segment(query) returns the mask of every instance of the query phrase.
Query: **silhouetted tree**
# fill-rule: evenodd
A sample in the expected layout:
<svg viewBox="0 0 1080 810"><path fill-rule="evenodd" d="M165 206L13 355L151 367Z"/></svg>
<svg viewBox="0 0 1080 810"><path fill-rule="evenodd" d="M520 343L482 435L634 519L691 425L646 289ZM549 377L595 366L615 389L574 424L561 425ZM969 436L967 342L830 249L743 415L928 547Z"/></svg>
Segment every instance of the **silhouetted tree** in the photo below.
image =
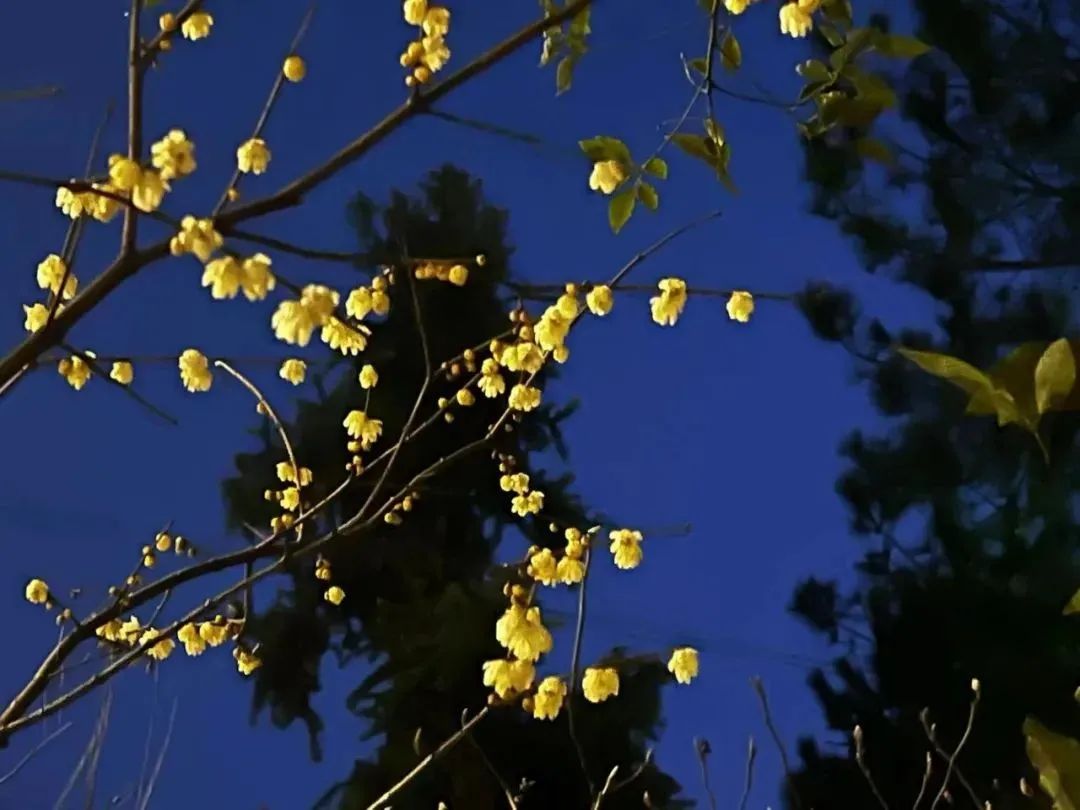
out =
<svg viewBox="0 0 1080 810"><path fill-rule="evenodd" d="M345 534L327 550L335 581L348 595L339 608L327 604L310 560L292 569L290 587L254 620L264 663L255 678L255 710L266 707L279 727L301 718L307 725L315 757L323 722L310 705L324 657L330 652L357 680L346 709L358 719L358 736L381 739L375 751L323 797L319 807L364 808L461 725L463 710L482 707L488 694L481 680L482 661L504 655L494 639L494 623L507 604L502 589L512 570L496 564L496 552L505 540L512 550L503 559L520 559L529 543L554 546L562 540L543 521L514 519L499 485L498 462L483 452L466 456L423 482L419 503L401 525L361 539ZM499 283L510 278L511 249L506 243L507 214L483 201L479 183L457 169L444 168L429 175L416 199L396 191L384 208L361 194L350 211L369 270L404 257L487 257L465 288L431 282L417 284L420 311L435 365L508 329ZM441 799L453 807L506 808L507 800L498 779L523 796L520 808L586 807L588 790L563 711L555 722L534 721L516 706L493 712L473 733L478 746L461 743L394 802L394 807L434 808ZM384 437L399 435L424 375L423 351L407 285L401 278L392 289L392 311L357 361L341 361L317 383L318 401L302 400L290 431L301 463L314 470L314 500L340 479L348 459L341 419L365 400L356 375L362 362L376 366L381 380L372 392L368 412L384 420ZM668 676L661 662L628 660L620 665L621 687L618 701L579 710L578 733L591 779L599 784L616 763L627 776L642 759L660 721L660 687ZM544 512L564 525L591 526L568 477L551 478L533 460L566 453L558 428L574 407L545 404L539 417L516 423L497 440L497 451L513 455L547 495ZM458 410L456 422L436 426L401 451L386 491L395 491L419 471L482 433L506 407L479 397L474 407ZM275 511L262 499L263 490L275 487L274 465L284 454L272 432L264 431L265 450L237 457L238 475L224 483L232 523L265 525ZM641 807L644 790L657 807L675 807L676 782L651 765L629 785L610 796L604 807ZM323 529L360 509L378 475L359 479L337 505ZM427 406L461 388L461 376L431 390Z"/></svg>
<svg viewBox="0 0 1080 810"><path fill-rule="evenodd" d="M991 800L993 807L1045 806L1042 798L1019 795L1020 776L1035 784L1019 729L1027 713L1074 737L1080 732L1080 712L1072 696L1080 670L1079 629L1061 610L1080 582L1075 508L1080 480L1076 414L1053 414L1043 428L1051 459L1045 464L1031 436L1016 428L999 429L992 418L963 415L966 398L894 353L895 345L938 350L988 369L1023 341L1050 341L1069 333L1071 294L1080 260L1077 215L1080 211L1080 7L1071 2L1004 0L915 0L921 38L936 48L912 64L899 87L904 122L895 131L892 166L867 166L859 156L858 133L837 131L805 148L814 209L851 237L868 271L885 271L933 301L937 330L891 332L880 320L859 316L850 295L819 286L804 296L803 307L816 333L848 348L879 412L890 420L885 436L854 431L841 446L849 465L836 487L850 511L852 530L865 547L855 588L846 594L834 583L809 579L796 592L791 609L842 649L831 672L816 671L809 680L840 743L831 752L810 739L800 742L802 766L794 781L803 808L875 807L877 803L854 759L853 726L862 726L867 766L890 807L911 807L920 788L930 745L919 718L926 707L943 749L954 750L967 724L973 677L981 679L982 693L972 733L956 762L968 786L953 777L949 787L955 805ZM929 798L937 794L946 764L936 752Z"/></svg>

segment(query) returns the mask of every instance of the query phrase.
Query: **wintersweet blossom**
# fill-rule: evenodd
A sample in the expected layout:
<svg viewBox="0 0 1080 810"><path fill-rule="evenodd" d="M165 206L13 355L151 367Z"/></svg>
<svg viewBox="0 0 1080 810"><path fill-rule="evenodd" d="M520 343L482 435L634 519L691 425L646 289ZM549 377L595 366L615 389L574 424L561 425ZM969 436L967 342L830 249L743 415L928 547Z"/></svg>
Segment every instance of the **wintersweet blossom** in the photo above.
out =
<svg viewBox="0 0 1080 810"><path fill-rule="evenodd" d="M45 604L49 598L49 589L47 584L41 579L32 579L27 583L24 594L27 601L33 604Z"/></svg>
<svg viewBox="0 0 1080 810"><path fill-rule="evenodd" d="M238 670L243 675L250 675L261 666L262 662L259 658L252 653L238 647L233 650L233 656L236 661Z"/></svg>
<svg viewBox="0 0 1080 810"><path fill-rule="evenodd" d="M291 358L285 360L282 364L279 371L279 376L295 386L304 382L306 371L306 364L303 360Z"/></svg>
<svg viewBox="0 0 1080 810"><path fill-rule="evenodd" d="M236 153L239 172L259 175L265 172L271 159L271 153L264 139L260 138L251 138L240 145Z"/></svg>
<svg viewBox="0 0 1080 810"><path fill-rule="evenodd" d="M58 372L68 383L73 388L78 391L82 389L91 376L91 367L82 357L75 355L69 358L64 358L59 361L58 366Z"/></svg>
<svg viewBox="0 0 1080 810"><path fill-rule="evenodd" d="M187 17L181 25L181 32L184 37L192 41L195 41L209 36L212 27L214 23L212 15L207 12L195 12Z"/></svg>
<svg viewBox="0 0 1080 810"><path fill-rule="evenodd" d="M603 668L595 668L589 667L585 671L582 681L582 690L586 699L593 703L599 703L619 694L619 678L617 670L609 667Z"/></svg>
<svg viewBox="0 0 1080 810"><path fill-rule="evenodd" d="M499 372L499 364L492 358L486 358L483 362L481 368L481 375L478 381L478 386L486 398L494 398L503 393L506 389L505 380Z"/></svg>
<svg viewBox="0 0 1080 810"><path fill-rule="evenodd" d="M636 568L641 562L643 558L643 552L641 546L643 536L641 532L627 529L621 529L610 532L609 536L610 544L609 550L613 554L615 564L618 568L626 570Z"/></svg>
<svg viewBox="0 0 1080 810"><path fill-rule="evenodd" d="M244 259L242 263L241 288L248 301L260 301L266 298L268 292L274 290L276 286L276 279L271 270L272 260L263 253L257 253Z"/></svg>
<svg viewBox="0 0 1080 810"><path fill-rule="evenodd" d="M751 293L744 291L734 291L731 295L726 305L727 313L730 319L743 323L747 323L754 311L755 303Z"/></svg>
<svg viewBox="0 0 1080 810"><path fill-rule="evenodd" d="M38 264L36 277L39 288L50 291L53 295L58 294L62 280L64 286L62 298L66 300L73 298L77 291L78 281L74 274L67 271L67 264L58 254L50 254ZM63 280L66 272L67 278Z"/></svg>
<svg viewBox="0 0 1080 810"><path fill-rule="evenodd" d="M194 155L194 145L183 130L173 129L159 140L151 145L151 163L159 172L162 179L166 181L186 176L194 172L197 167Z"/></svg>
<svg viewBox="0 0 1080 810"><path fill-rule="evenodd" d="M699 655L696 649L685 647L673 650L667 666L669 671L673 674L678 682L682 684L688 684L699 672Z"/></svg>
<svg viewBox="0 0 1080 810"><path fill-rule="evenodd" d="M212 220L206 218L200 219L190 215L186 215L181 219L180 230L170 239L170 251L172 255L177 256L187 253L192 253L203 263L207 262L214 251L221 247L223 243L223 237L215 228Z"/></svg>
<svg viewBox="0 0 1080 810"><path fill-rule="evenodd" d="M340 605L343 601L345 597L345 592L340 586L332 586L324 592L324 599L328 602L336 606Z"/></svg>
<svg viewBox="0 0 1080 810"><path fill-rule="evenodd" d="M795 38L805 37L813 28L812 12L816 9L816 5L812 7L806 6L801 2L790 2L780 8L779 17L781 32Z"/></svg>
<svg viewBox="0 0 1080 810"><path fill-rule="evenodd" d="M32 333L41 329L45 324L48 318L48 308L39 302L32 305L23 305L25 318L24 323L24 327L27 331Z"/></svg>
<svg viewBox="0 0 1080 810"><path fill-rule="evenodd" d="M209 368L209 360L196 349L187 349L179 357L178 364L183 385L189 392L204 392L210 389L212 382L212 373Z"/></svg>
<svg viewBox="0 0 1080 810"><path fill-rule="evenodd" d="M533 699L533 716L537 719L542 719L552 720L556 718L562 706L567 693L567 686L561 679L555 676L547 676L538 686Z"/></svg>
<svg viewBox="0 0 1080 810"><path fill-rule="evenodd" d="M627 175L626 170L620 161L614 160L606 160L595 162L589 180L589 186L591 190L598 191L606 195L612 194L626 179Z"/></svg>
<svg viewBox="0 0 1080 810"><path fill-rule="evenodd" d="M237 295L240 289L243 270L239 261L235 256L227 255L208 262L205 266L201 281L202 286L210 288L212 297L217 300L232 299Z"/></svg>
<svg viewBox="0 0 1080 810"><path fill-rule="evenodd" d="M110 378L122 385L129 385L133 380L134 373L132 364L127 361L114 361L110 371Z"/></svg>
<svg viewBox="0 0 1080 810"><path fill-rule="evenodd" d="M607 285L596 285L586 295L586 304L591 313L597 316L602 317L608 314L612 310L613 304L613 297L612 290Z"/></svg>
<svg viewBox="0 0 1080 810"><path fill-rule="evenodd" d="M497 659L483 662L483 681L484 685L492 688L496 695L504 699L527 690L531 687L535 676L535 668L532 662L518 660Z"/></svg>
<svg viewBox="0 0 1080 810"><path fill-rule="evenodd" d="M197 656L206 650L207 646L206 642L200 635L195 624L189 622L181 627L177 634L178 640L184 645L186 654L190 656Z"/></svg>
<svg viewBox="0 0 1080 810"><path fill-rule="evenodd" d="M362 389L367 390L374 388L378 383L379 377L375 368L370 364L365 364L360 371L358 379Z"/></svg>
<svg viewBox="0 0 1080 810"><path fill-rule="evenodd" d="M532 411L540 405L541 399L541 393L539 389L519 383L514 386L511 390L508 399L508 404L511 409L526 412Z"/></svg>
<svg viewBox="0 0 1080 810"><path fill-rule="evenodd" d="M675 324L680 316L685 306L687 298L687 290L685 281L677 278L664 278L657 284L661 294L650 299L652 319L658 324L662 326Z"/></svg>
<svg viewBox="0 0 1080 810"><path fill-rule="evenodd" d="M528 575L542 584L553 587L558 581L557 567L558 563L550 548L538 549L530 556L527 571Z"/></svg>

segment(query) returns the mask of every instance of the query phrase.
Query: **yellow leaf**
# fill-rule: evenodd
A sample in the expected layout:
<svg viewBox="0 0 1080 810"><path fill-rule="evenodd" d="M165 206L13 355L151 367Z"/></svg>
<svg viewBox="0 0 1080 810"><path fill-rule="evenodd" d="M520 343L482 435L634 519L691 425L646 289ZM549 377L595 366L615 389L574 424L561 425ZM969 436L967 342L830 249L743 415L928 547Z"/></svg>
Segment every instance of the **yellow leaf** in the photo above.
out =
<svg viewBox="0 0 1080 810"><path fill-rule="evenodd" d="M1035 394L1038 412L1044 413L1060 401L1065 399L1071 391L1076 381L1076 366L1072 350L1068 340L1063 338L1052 343L1041 356L1035 368Z"/></svg>
<svg viewBox="0 0 1080 810"><path fill-rule="evenodd" d="M1080 810L1080 744L1075 739L1054 733L1030 716L1025 720L1023 728L1028 756L1033 766L1038 770L1040 786L1053 801L1053 810Z"/></svg>
<svg viewBox="0 0 1080 810"><path fill-rule="evenodd" d="M946 380L972 396L967 409L968 413L996 414L999 426L1022 421L1020 411L1012 395L1007 391L996 386L989 375L960 359L939 353L919 351L900 347L897 352L930 374Z"/></svg>

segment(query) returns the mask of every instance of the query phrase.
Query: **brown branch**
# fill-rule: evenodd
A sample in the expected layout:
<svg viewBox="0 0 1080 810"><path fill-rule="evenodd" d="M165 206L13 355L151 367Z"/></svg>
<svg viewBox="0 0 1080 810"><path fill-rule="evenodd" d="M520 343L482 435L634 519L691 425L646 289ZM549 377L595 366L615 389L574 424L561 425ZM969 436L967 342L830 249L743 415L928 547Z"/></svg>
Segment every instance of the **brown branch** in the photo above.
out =
<svg viewBox="0 0 1080 810"><path fill-rule="evenodd" d="M499 785L505 796L510 810L518 810L518 805L513 792L484 751L482 747L472 734L468 732L467 738L481 758L487 768ZM466 710L462 713L461 720L462 730L466 726L468 710Z"/></svg>
<svg viewBox="0 0 1080 810"><path fill-rule="evenodd" d="M757 751L753 735L748 738L747 756L744 785L743 791L739 803L738 810L745 810L752 788L753 782L754 768Z"/></svg>
<svg viewBox="0 0 1080 810"><path fill-rule="evenodd" d="M370 130L344 147L321 165L269 196L225 212L222 218L225 223L235 223L298 204L309 191L364 155L409 119L425 111L433 104L461 85L474 78L513 53L545 31L561 24L591 4L593 0L572 0L565 7L526 26L481 55L446 79L413 96L386 116Z"/></svg>
<svg viewBox="0 0 1080 810"><path fill-rule="evenodd" d="M141 61L144 71L160 47L162 41L171 36L167 32L159 31L150 41L143 50ZM200 10L204 0L190 0L175 16L177 30L191 15Z"/></svg>
<svg viewBox="0 0 1080 810"><path fill-rule="evenodd" d="M798 810L801 806L787 754L780 735L773 720L764 685L760 677L754 676L751 680L751 685L758 697L762 712L764 721L772 739L779 753L792 804Z"/></svg>
<svg viewBox="0 0 1080 810"><path fill-rule="evenodd" d="M463 739L469 735L472 730L490 711L490 706L485 706L467 722L462 725L461 729L447 739L434 751L422 760L400 780L366 808L366 810L383 810L389 801L406 787L415 778L424 770Z"/></svg>
<svg viewBox="0 0 1080 810"><path fill-rule="evenodd" d="M143 0L132 0L129 13L128 97L128 148L127 155L129 159L138 162L142 151L142 108L143 74L141 63L141 47L140 28ZM121 244L121 255L131 254L135 249L137 234L138 210L133 206L125 207Z"/></svg>
<svg viewBox="0 0 1080 810"><path fill-rule="evenodd" d="M130 385L125 385L113 379L95 357L66 343L61 343L61 347L80 359L90 367L92 372L98 375L108 384L119 389L126 395L158 417L174 426L178 426L179 422L176 418L166 411L155 405L139 393Z"/></svg>
<svg viewBox="0 0 1080 810"><path fill-rule="evenodd" d="M277 99L286 80L282 66L278 64L273 84L250 137L252 139L261 137L269 119L270 113ZM286 58L296 52L312 20L317 4L317 0L310 0L307 9L295 34L286 54ZM210 217L216 220L228 204L230 192L237 191L243 174L237 165Z"/></svg>
<svg viewBox="0 0 1080 810"><path fill-rule="evenodd" d="M370 254L356 252L334 251L304 247L276 238L254 233L227 225L222 225L219 231L222 235L264 246L286 253L310 259L351 264L361 264L367 260Z"/></svg>

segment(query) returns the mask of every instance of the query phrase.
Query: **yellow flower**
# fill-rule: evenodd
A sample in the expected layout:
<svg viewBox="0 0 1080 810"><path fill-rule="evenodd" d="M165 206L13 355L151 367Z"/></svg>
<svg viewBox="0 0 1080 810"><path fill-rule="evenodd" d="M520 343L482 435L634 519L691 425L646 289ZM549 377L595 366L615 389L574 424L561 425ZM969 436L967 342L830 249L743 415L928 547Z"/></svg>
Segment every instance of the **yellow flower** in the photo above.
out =
<svg viewBox="0 0 1080 810"><path fill-rule="evenodd" d="M344 355L356 355L365 349L367 344L367 330L363 325L351 326L341 321L336 316L331 316L322 329L320 337L331 348L339 351Z"/></svg>
<svg viewBox="0 0 1080 810"><path fill-rule="evenodd" d="M743 13L751 3L756 2L756 0L724 0L726 9L732 14L738 15Z"/></svg>
<svg viewBox="0 0 1080 810"><path fill-rule="evenodd" d="M25 316L24 327L27 331L32 333L38 331L45 325L48 315L48 309L42 303L36 303L30 306L24 305L23 306Z"/></svg>
<svg viewBox="0 0 1080 810"><path fill-rule="evenodd" d="M349 436L355 439L361 439L365 450L376 442L381 435L382 427L382 422L368 417L363 411L353 410L346 417L343 424Z"/></svg>
<svg viewBox="0 0 1080 810"><path fill-rule="evenodd" d="M230 634L228 626L222 622L216 621L214 622L205 622L199 625L199 636L211 647L215 647L220 645L227 640Z"/></svg>
<svg viewBox="0 0 1080 810"><path fill-rule="evenodd" d="M496 638L517 659L534 661L552 648L552 638L550 633L542 623L539 607L527 607L515 603L510 606L505 614L496 623Z"/></svg>
<svg viewBox="0 0 1080 810"><path fill-rule="evenodd" d="M448 274L448 279L450 283L456 286L463 286L467 283L469 271L467 267L460 264L456 264L449 269Z"/></svg>
<svg viewBox="0 0 1080 810"><path fill-rule="evenodd" d="M619 678L617 670L613 668L586 668L582 681L582 688L585 698L592 703L599 703L619 693Z"/></svg>
<svg viewBox="0 0 1080 810"><path fill-rule="evenodd" d="M210 287L212 297L217 300L234 298L240 290L242 271L241 263L234 256L225 256L213 260L205 265L201 283L203 287Z"/></svg>
<svg viewBox="0 0 1080 810"><path fill-rule="evenodd" d="M154 170L148 169L141 172L138 180L131 191L134 206L144 212L153 212L159 207L165 194L166 186L160 175Z"/></svg>
<svg viewBox="0 0 1080 810"><path fill-rule="evenodd" d="M100 222L107 222L111 220L120 209L121 203L115 199L99 194L93 194L94 200L94 204L90 212L93 217ZM118 193L118 190L111 183L95 184L91 188L111 193Z"/></svg>
<svg viewBox="0 0 1080 810"><path fill-rule="evenodd" d="M813 28L813 20L810 11L803 8L799 2L789 2L780 9L779 17L781 32L795 38L805 37Z"/></svg>
<svg viewBox="0 0 1080 810"><path fill-rule="evenodd" d="M525 473L517 473L513 474L503 475L500 479L500 488L505 492L513 492L519 495L523 495L528 492L530 479L529 475Z"/></svg>
<svg viewBox="0 0 1080 810"><path fill-rule="evenodd" d="M658 283L660 294L650 299L652 318L656 323L662 326L675 324L680 316L686 303L687 294L685 281L677 278L665 278Z"/></svg>
<svg viewBox="0 0 1080 810"><path fill-rule="evenodd" d="M643 556L641 545L643 537L641 532L627 529L611 531L609 535L610 542L610 551L614 556L614 562L618 568L626 570L636 568L642 560Z"/></svg>
<svg viewBox="0 0 1080 810"><path fill-rule="evenodd" d="M303 360L295 359L287 359L282 364L280 368L279 375L282 379L287 381L294 385L299 385L304 382L306 370L306 364Z"/></svg>
<svg viewBox="0 0 1080 810"><path fill-rule="evenodd" d="M265 172L271 157L271 152L262 138L252 138L240 145L237 150L237 162L239 170L244 173L251 173L258 175Z"/></svg>
<svg viewBox="0 0 1080 810"><path fill-rule="evenodd" d="M544 493L539 491L534 491L527 494L519 494L512 499L512 512L516 515L524 517L530 514L538 514L542 509L544 501Z"/></svg>
<svg viewBox="0 0 1080 810"><path fill-rule="evenodd" d="M112 365L110 372L110 378L122 385L129 385L133 379L133 367L131 363L126 361L115 361Z"/></svg>
<svg viewBox="0 0 1080 810"><path fill-rule="evenodd" d="M556 304L547 308L536 325L534 332L537 344L546 351L551 351L563 344L572 324L572 318L566 316L563 311Z"/></svg>
<svg viewBox="0 0 1080 810"><path fill-rule="evenodd" d="M180 628L177 635L178 640L184 645L186 654L190 656L197 656L204 652L207 646L206 642L200 635L196 626L190 622Z"/></svg>
<svg viewBox="0 0 1080 810"><path fill-rule="evenodd" d="M730 319L743 323L747 323L754 311L755 306L753 297L751 293L743 291L735 291L731 295L726 305L727 313Z"/></svg>
<svg viewBox="0 0 1080 810"><path fill-rule="evenodd" d="M530 688L535 677L535 668L532 662L515 660L497 659L483 662L483 684L492 688L499 697L504 699L516 693L524 692Z"/></svg>
<svg viewBox="0 0 1080 810"><path fill-rule="evenodd" d="M359 382L363 390L368 390L373 388L377 385L379 378L378 374L375 368L369 364L365 364L362 368L359 374Z"/></svg>
<svg viewBox="0 0 1080 810"><path fill-rule="evenodd" d="M249 675L261 666L261 660L252 653L238 647L233 650L233 656L237 663L238 671L243 675Z"/></svg>
<svg viewBox="0 0 1080 810"><path fill-rule="evenodd" d="M190 15L181 25L181 32L184 37L193 41L207 37L209 34L214 22L212 15L206 12L197 12Z"/></svg>
<svg viewBox="0 0 1080 810"><path fill-rule="evenodd" d="M307 345L315 328L315 324L309 312L298 300L286 300L279 304L272 317L271 324L277 338L287 343L297 345L302 347Z"/></svg>
<svg viewBox="0 0 1080 810"><path fill-rule="evenodd" d="M143 631L141 624L138 618L135 615L131 616L120 625L118 632L118 636L121 641L133 645L137 643Z"/></svg>
<svg viewBox="0 0 1080 810"><path fill-rule="evenodd" d="M493 358L486 358L483 363L481 369L481 376L478 382L479 388L486 398L494 398L505 391L505 383L504 379L499 372L499 365Z"/></svg>
<svg viewBox="0 0 1080 810"><path fill-rule="evenodd" d="M673 674L679 683L688 684L699 672L699 655L696 649L685 647L673 650L667 666L669 671Z"/></svg>
<svg viewBox="0 0 1080 810"><path fill-rule="evenodd" d="M595 162L589 180L589 188L607 195L612 194L625 180L627 175L624 166L618 160L607 160Z"/></svg>
<svg viewBox="0 0 1080 810"><path fill-rule="evenodd" d="M471 391L465 387L457 391L455 395L455 399L458 404L463 407L471 407L475 402L475 398Z"/></svg>
<svg viewBox="0 0 1080 810"><path fill-rule="evenodd" d="M295 83L302 81L306 75L306 65L304 60L298 55L290 55L285 60L283 64L283 74L288 81Z"/></svg>
<svg viewBox="0 0 1080 810"><path fill-rule="evenodd" d="M428 4L427 0L405 0L403 7L404 19L408 24L418 26L422 24L428 11Z"/></svg>
<svg viewBox="0 0 1080 810"><path fill-rule="evenodd" d="M548 586L554 586L558 580L557 570L558 564L551 550L544 548L531 555L527 569L527 574L537 581Z"/></svg>
<svg viewBox="0 0 1080 810"><path fill-rule="evenodd" d="M583 580L585 572L584 561L569 556L565 556L558 561L556 573L559 582L563 584L570 585L579 583Z"/></svg>
<svg viewBox="0 0 1080 810"><path fill-rule="evenodd" d="M372 292L372 310L376 315L384 316L390 311L390 299L388 294L383 289L375 288Z"/></svg>
<svg viewBox="0 0 1080 810"><path fill-rule="evenodd" d="M324 599L334 605L337 606L341 604L345 597L345 593L343 589L337 586L331 586L324 594Z"/></svg>
<svg viewBox="0 0 1080 810"><path fill-rule="evenodd" d="M544 360L543 354L536 345L528 341L524 341L507 347L502 352L500 359L502 365L512 372L522 371L529 374L536 373L542 367Z"/></svg>
<svg viewBox="0 0 1080 810"><path fill-rule="evenodd" d="M111 642L120 642L122 639L122 624L119 619L112 619L95 629L95 633L98 637Z"/></svg>
<svg viewBox="0 0 1080 810"><path fill-rule="evenodd" d="M525 412L532 411L540 405L541 399L541 393L539 389L518 383L511 390L508 399L508 404L511 409Z"/></svg>
<svg viewBox="0 0 1080 810"><path fill-rule="evenodd" d="M276 473L279 480L283 482L297 483L295 473L292 464L287 462L279 462L276 466ZM304 487L309 485L313 479L313 473L309 468L300 467L300 475L299 486Z"/></svg>
<svg viewBox="0 0 1080 810"><path fill-rule="evenodd" d="M176 29L177 25L175 14L170 13L164 13L159 18L159 27L162 33L170 33Z"/></svg>
<svg viewBox="0 0 1080 810"><path fill-rule="evenodd" d="M371 290L366 287L361 287L351 291L346 300L346 312L348 316L356 320L363 320L373 308Z"/></svg>
<svg viewBox="0 0 1080 810"><path fill-rule="evenodd" d="M73 356L69 358L60 359L58 366L58 371L75 390L81 390L91 376L91 369L88 363L78 356Z"/></svg>
<svg viewBox="0 0 1080 810"><path fill-rule="evenodd" d="M179 357L178 364L183 385L190 392L204 392L210 389L212 382L212 373L209 368L208 358L195 349L187 349Z"/></svg>
<svg viewBox="0 0 1080 810"><path fill-rule="evenodd" d="M59 255L50 254L37 266L37 282L40 288L48 290L54 295L58 294L67 266L63 259ZM73 273L68 273L67 278L64 282L63 299L68 300L74 297L77 291L78 285L77 279Z"/></svg>
<svg viewBox="0 0 1080 810"><path fill-rule="evenodd" d="M303 288L300 302L311 314L313 321L320 326L324 325L333 313L339 301L339 293L323 285L309 284Z"/></svg>
<svg viewBox="0 0 1080 810"><path fill-rule="evenodd" d="M192 253L203 263L207 262L214 251L222 246L223 240L221 234L216 231L212 219L198 219L191 215L186 215L181 221L180 231L170 239L170 251L172 255L177 256L187 253Z"/></svg>
<svg viewBox="0 0 1080 810"><path fill-rule="evenodd" d="M37 579L32 579L27 584L25 590L25 597L27 601L33 604L45 604L49 598L49 590L48 586L43 580Z"/></svg>
<svg viewBox="0 0 1080 810"><path fill-rule="evenodd" d="M300 496L299 489L295 487L289 487L281 492L280 506L287 511L296 511L300 505Z"/></svg>
<svg viewBox="0 0 1080 810"><path fill-rule="evenodd" d="M562 364L566 362L569 358L570 352L568 347L564 345L556 346L552 353L552 357L557 363Z"/></svg>
<svg viewBox="0 0 1080 810"><path fill-rule="evenodd" d="M118 154L114 154L109 157L108 168L110 182L119 192L131 192L139 181L143 170L136 161Z"/></svg>
<svg viewBox="0 0 1080 810"><path fill-rule="evenodd" d="M329 562L321 558L316 562L315 575L316 578L323 581L329 581L332 575Z"/></svg>
<svg viewBox="0 0 1080 810"><path fill-rule="evenodd" d="M596 285L586 294L586 303L589 309L594 315L602 317L608 314L611 310L613 306L613 295L610 287L603 285Z"/></svg>
<svg viewBox="0 0 1080 810"><path fill-rule="evenodd" d="M76 219L84 214L88 213L93 209L95 196L90 192L81 192L77 193L66 187L60 187L57 191L55 201L56 206L66 215L72 219Z"/></svg>
<svg viewBox="0 0 1080 810"><path fill-rule="evenodd" d="M451 14L448 8L442 7L430 7L424 17L422 23L424 33L429 36L445 36L449 31Z"/></svg>
<svg viewBox="0 0 1080 810"><path fill-rule="evenodd" d="M555 676L548 676L538 685L533 702L533 716L537 719L542 720L546 719L551 720L555 719L560 711L567 693L567 687L561 679Z"/></svg>
<svg viewBox="0 0 1080 810"><path fill-rule="evenodd" d="M173 129L151 146L151 161L153 166L159 170L161 179L167 181L188 175L195 171L197 165L194 156L194 145L187 137L185 131L178 129Z"/></svg>
<svg viewBox="0 0 1080 810"><path fill-rule="evenodd" d="M170 656L175 647L175 642L170 638L165 638L151 646L146 651L145 653L156 660L164 660ZM152 641L161 635L159 630L152 628L148 628L141 636L138 643L141 645Z"/></svg>
<svg viewBox="0 0 1080 810"><path fill-rule="evenodd" d="M246 298L250 301L259 301L265 299L269 291L273 290L276 285L276 279L270 269L272 262L269 257L261 253L257 253L243 260L240 284Z"/></svg>
<svg viewBox="0 0 1080 810"><path fill-rule="evenodd" d="M425 36L421 41L423 49L421 60L423 66L434 72L441 70L450 59L451 53L442 36Z"/></svg>
<svg viewBox="0 0 1080 810"><path fill-rule="evenodd" d="M569 290L573 286L568 284L568 290L561 295L556 301L555 306L563 317L567 319L573 319L580 313L580 306L576 293Z"/></svg>

